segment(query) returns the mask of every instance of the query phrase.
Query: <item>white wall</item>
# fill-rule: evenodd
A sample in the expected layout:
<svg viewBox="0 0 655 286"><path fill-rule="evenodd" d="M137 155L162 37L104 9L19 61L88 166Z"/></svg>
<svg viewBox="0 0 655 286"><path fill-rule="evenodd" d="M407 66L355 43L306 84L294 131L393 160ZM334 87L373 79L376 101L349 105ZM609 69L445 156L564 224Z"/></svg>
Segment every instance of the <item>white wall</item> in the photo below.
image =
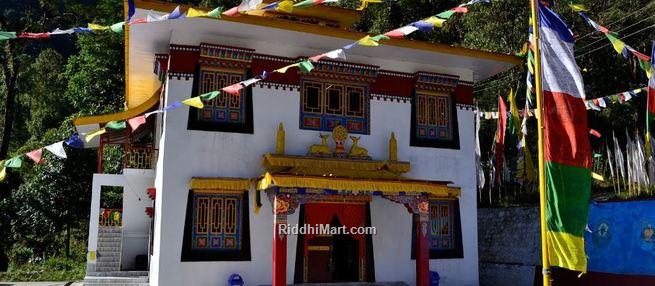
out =
<svg viewBox="0 0 655 286"><path fill-rule="evenodd" d="M188 106L164 114L164 130L160 144L160 155L157 167L156 186L158 190L157 200L154 250L150 276L151 285L221 285L232 272L240 273L249 285L271 284L272 242L272 218L270 204L266 200L259 216L250 211L250 228L252 260L247 262L180 262L188 192L188 182L193 177L234 177L251 178L261 175L264 171L261 165L262 154L274 151L277 126L282 121L286 131L286 154L306 154L309 145L321 142L316 131L299 130L299 92L262 88L253 87L254 134L243 134L187 130ZM386 159L388 155L388 141L391 131L395 131L398 142L399 160L412 162L412 170L407 176L415 179L448 180L463 188L460 201L465 259L431 260L431 269L438 270L443 278L443 285L474 285L478 284L476 211L472 112L458 109L461 150L409 147L411 103L371 100L371 135L364 135L360 141L374 159ZM415 267L410 259L411 235L411 218L403 206L377 199L371 205L373 224L380 228L373 242L377 280L382 281L404 281L413 286ZM185 99L191 96L192 80L174 79L168 81L166 102ZM293 283L296 237L288 237L288 283ZM289 217L289 223L296 223L298 218L296 214ZM250 192L250 210L254 201L254 192Z"/></svg>
<svg viewBox="0 0 655 286"><path fill-rule="evenodd" d="M145 212L146 207L153 206L151 198L147 196L146 189L154 187L154 171L148 170L125 169L123 174L126 184L123 189L123 213L121 269L134 269L136 255L148 255L149 230L151 223L151 219Z"/></svg>

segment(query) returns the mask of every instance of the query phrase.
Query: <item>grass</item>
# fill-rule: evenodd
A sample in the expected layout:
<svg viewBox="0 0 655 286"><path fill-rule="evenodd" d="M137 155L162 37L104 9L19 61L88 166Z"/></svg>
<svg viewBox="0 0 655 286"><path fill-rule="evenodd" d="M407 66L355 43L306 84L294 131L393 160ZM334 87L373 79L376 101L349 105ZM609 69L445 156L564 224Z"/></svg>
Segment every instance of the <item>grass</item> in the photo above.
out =
<svg viewBox="0 0 655 286"><path fill-rule="evenodd" d="M28 263L20 265L11 265L6 273L0 273L0 281L16 282L21 281L73 281L82 280L85 275L85 271L86 263L83 261L78 261L73 259L57 257L52 257L40 262L32 263Z"/></svg>

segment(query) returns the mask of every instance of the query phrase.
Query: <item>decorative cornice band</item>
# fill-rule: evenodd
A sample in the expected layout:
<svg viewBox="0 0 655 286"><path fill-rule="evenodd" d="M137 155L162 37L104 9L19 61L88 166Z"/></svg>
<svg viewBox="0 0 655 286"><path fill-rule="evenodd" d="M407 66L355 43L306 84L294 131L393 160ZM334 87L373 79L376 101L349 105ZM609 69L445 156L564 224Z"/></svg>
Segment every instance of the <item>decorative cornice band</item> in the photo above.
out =
<svg viewBox="0 0 655 286"><path fill-rule="evenodd" d="M470 110L474 111L475 110L475 106L474 105L466 104L459 104L459 103L455 105L461 110Z"/></svg>
<svg viewBox="0 0 655 286"><path fill-rule="evenodd" d="M266 88L271 89L273 88L277 90L281 88L283 90L295 91L299 91L300 89L300 85L287 84L279 83L274 83L270 82L260 81L260 82L255 85L257 85L261 88Z"/></svg>
<svg viewBox="0 0 655 286"><path fill-rule="evenodd" d="M181 80L183 77L186 81L187 80L193 79L194 75L193 73L179 72L170 72L170 70L167 74L169 79L177 78L177 80Z"/></svg>
<svg viewBox="0 0 655 286"><path fill-rule="evenodd" d="M386 101L389 101L394 102L392 101L400 102L402 101L403 103L412 102L412 99L407 97L402 96L398 96L382 94L373 94L373 92L370 96L371 99Z"/></svg>
<svg viewBox="0 0 655 286"><path fill-rule="evenodd" d="M200 47L198 46L180 45L176 44L171 44L170 46L170 50L173 51L179 51L194 52L198 52L200 51Z"/></svg>

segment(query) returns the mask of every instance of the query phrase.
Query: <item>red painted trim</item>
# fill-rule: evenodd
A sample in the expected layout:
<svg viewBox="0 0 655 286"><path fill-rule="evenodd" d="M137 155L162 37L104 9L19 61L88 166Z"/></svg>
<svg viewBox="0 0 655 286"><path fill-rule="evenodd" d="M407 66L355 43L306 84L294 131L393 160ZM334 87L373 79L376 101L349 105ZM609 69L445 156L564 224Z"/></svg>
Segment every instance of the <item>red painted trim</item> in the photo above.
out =
<svg viewBox="0 0 655 286"><path fill-rule="evenodd" d="M457 76L422 71L412 74L400 72L379 70L374 82L371 85L371 93L376 94L403 97L411 100L417 81L418 74L440 76L451 78L457 78ZM168 63L164 64L161 55L157 55L156 60L159 61L162 68L166 67L170 72L185 73L194 73L196 65L200 59L201 47L228 47L226 46L204 43L199 46L171 45L170 48ZM294 58L283 57L260 54L255 54L251 63L252 73L253 76L261 74L265 71L269 72L296 62L301 58ZM283 74L276 73L270 74L262 84L269 83L299 85L301 78L299 71L296 69L290 69L287 73ZM458 104L474 104L474 90L471 83L461 81L455 88L455 102ZM338 62L347 64L365 67L375 67L373 66L364 64L347 62ZM244 49L237 47L230 47L228 48L250 51L249 49Z"/></svg>
<svg viewBox="0 0 655 286"><path fill-rule="evenodd" d="M428 222L429 219L428 214L416 214L414 219L417 219L416 228L416 265L416 286L430 286L429 263L429 235L428 231L429 227Z"/></svg>
<svg viewBox="0 0 655 286"><path fill-rule="evenodd" d="M278 235L279 231L279 226L286 223L286 215L275 214L274 217L273 249L273 282L272 286L286 286L286 275L287 253L287 235Z"/></svg>

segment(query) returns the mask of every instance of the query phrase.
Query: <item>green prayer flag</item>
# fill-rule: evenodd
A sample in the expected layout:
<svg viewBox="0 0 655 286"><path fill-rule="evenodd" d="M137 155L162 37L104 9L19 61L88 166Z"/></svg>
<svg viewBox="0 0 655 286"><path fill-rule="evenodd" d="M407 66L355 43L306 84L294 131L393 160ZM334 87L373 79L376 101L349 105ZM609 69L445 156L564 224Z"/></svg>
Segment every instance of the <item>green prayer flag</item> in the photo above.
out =
<svg viewBox="0 0 655 286"><path fill-rule="evenodd" d="M209 17L216 18L221 18L222 8L223 7L218 7L213 10L207 13L208 18Z"/></svg>
<svg viewBox="0 0 655 286"><path fill-rule="evenodd" d="M443 12L442 12L436 15L436 17L443 19L448 19L457 12L453 10L448 10Z"/></svg>
<svg viewBox="0 0 655 286"><path fill-rule="evenodd" d="M307 0L300 2L293 5L293 7L300 8L306 8L315 5L314 2L315 4L314 0Z"/></svg>
<svg viewBox="0 0 655 286"><path fill-rule="evenodd" d="M204 100L210 100L216 98L222 92L218 91L214 91L212 92L211 92L200 95L200 98Z"/></svg>
<svg viewBox="0 0 655 286"><path fill-rule="evenodd" d="M0 41L5 40L14 39L18 36L16 36L16 32L12 32L0 31Z"/></svg>
<svg viewBox="0 0 655 286"><path fill-rule="evenodd" d="M108 122L105 127L108 129L115 130L121 130L126 128L126 121L118 121L120 122L114 121L110 121L112 122Z"/></svg>
<svg viewBox="0 0 655 286"><path fill-rule="evenodd" d="M299 63L299 68L302 72L306 73L311 72L314 68L313 64L308 60L305 60Z"/></svg>
<svg viewBox="0 0 655 286"><path fill-rule="evenodd" d="M5 167L10 168L20 168L22 165L22 155L19 155L4 162Z"/></svg>
<svg viewBox="0 0 655 286"><path fill-rule="evenodd" d="M110 28L113 32L118 33L122 33L125 22L121 22L111 25Z"/></svg>
<svg viewBox="0 0 655 286"><path fill-rule="evenodd" d="M381 34L379 35L378 35L371 37L371 39L377 42L383 39L385 40L389 40L390 39L389 37L382 34Z"/></svg>

